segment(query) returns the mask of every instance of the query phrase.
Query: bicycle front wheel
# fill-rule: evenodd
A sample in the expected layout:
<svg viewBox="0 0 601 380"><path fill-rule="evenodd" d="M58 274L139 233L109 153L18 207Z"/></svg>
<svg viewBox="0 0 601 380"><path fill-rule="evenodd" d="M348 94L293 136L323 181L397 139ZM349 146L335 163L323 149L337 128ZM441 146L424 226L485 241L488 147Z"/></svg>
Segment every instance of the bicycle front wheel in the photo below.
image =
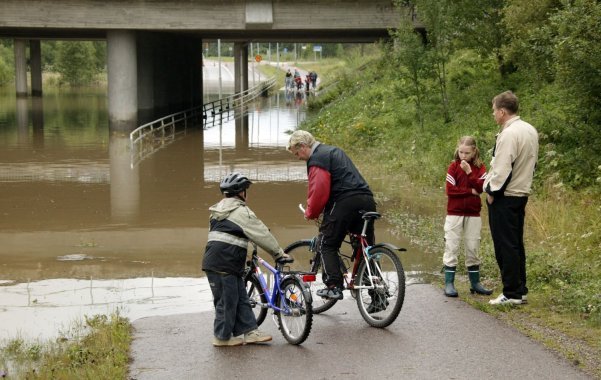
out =
<svg viewBox="0 0 601 380"><path fill-rule="evenodd" d="M369 250L369 258L360 263L356 277L357 303L360 312L365 321L371 326L381 328L386 327L393 323L398 316L403 304L405 293L405 274L399 257L391 250L385 247L377 247Z"/></svg>
<svg viewBox="0 0 601 380"><path fill-rule="evenodd" d="M254 273L246 276L246 289L249 299L251 307L255 316L256 320L258 326L262 324L266 317L268 309L268 302L266 297L263 291L259 280Z"/></svg>
<svg viewBox="0 0 601 380"><path fill-rule="evenodd" d="M291 277L282 282L281 287L282 294L279 296L278 305L281 309L278 313L279 328L287 341L292 344L298 345L304 342L307 338L312 327L312 319L313 315L311 301L304 295L302 283L297 278Z"/></svg>
<svg viewBox="0 0 601 380"><path fill-rule="evenodd" d="M323 283L319 274L321 267L321 258L320 254L312 250L312 240L300 240L291 244L283 250L283 251L296 259L292 268L292 269L304 272L316 273L316 280L306 284L309 286L312 296L312 305L314 314L318 314L329 310L338 301L335 299L328 299L320 297L316 294L317 290L324 288L325 284Z"/></svg>

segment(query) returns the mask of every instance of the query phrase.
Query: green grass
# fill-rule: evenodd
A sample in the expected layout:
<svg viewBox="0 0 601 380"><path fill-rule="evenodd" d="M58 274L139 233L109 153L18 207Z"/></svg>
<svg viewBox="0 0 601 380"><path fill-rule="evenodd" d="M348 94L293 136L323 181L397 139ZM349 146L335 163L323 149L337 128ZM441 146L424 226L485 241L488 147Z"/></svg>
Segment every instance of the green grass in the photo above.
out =
<svg viewBox="0 0 601 380"><path fill-rule="evenodd" d="M97 315L93 317L86 317L84 325L76 325L71 333L54 341L42 343L29 343L20 338L13 339L5 343L0 349L0 374L4 371L6 378L23 379L127 379L129 356L129 349L131 341L131 326L128 320L121 317L117 313L108 317L104 315Z"/></svg>

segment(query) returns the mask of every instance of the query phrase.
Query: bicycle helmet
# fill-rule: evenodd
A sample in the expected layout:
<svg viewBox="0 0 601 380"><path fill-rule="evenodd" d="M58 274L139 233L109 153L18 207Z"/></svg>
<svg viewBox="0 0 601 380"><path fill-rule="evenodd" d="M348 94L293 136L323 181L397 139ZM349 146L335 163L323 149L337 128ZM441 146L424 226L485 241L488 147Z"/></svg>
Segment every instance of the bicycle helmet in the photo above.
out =
<svg viewBox="0 0 601 380"><path fill-rule="evenodd" d="M249 188L252 183L247 177L239 173L231 173L222 180L220 184L220 189L223 194L228 195L234 195Z"/></svg>

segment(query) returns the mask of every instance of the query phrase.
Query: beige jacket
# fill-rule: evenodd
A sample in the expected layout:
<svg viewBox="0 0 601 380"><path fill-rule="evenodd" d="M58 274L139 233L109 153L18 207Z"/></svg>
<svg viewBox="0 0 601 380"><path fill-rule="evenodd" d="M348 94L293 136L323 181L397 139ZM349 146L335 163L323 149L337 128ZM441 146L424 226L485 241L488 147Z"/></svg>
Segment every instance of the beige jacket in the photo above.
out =
<svg viewBox="0 0 601 380"><path fill-rule="evenodd" d="M527 122L521 120L519 116L514 116L505 123L501 131L497 136L492 160L484 184L484 190L489 194L495 196L502 192L506 196L524 197L530 195L534 171L538 156L538 134L535 128Z"/></svg>

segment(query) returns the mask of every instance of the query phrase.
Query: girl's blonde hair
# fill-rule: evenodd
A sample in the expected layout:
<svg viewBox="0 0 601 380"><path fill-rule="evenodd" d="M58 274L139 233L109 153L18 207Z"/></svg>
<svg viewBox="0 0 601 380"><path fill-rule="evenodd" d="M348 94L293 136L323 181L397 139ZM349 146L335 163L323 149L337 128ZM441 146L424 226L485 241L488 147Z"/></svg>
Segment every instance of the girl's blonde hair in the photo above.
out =
<svg viewBox="0 0 601 380"><path fill-rule="evenodd" d="M471 136L462 136L458 141L456 149L454 155L454 159L457 160L459 159L458 149L460 145L471 146L474 152L473 161L474 166L479 168L483 165L483 161L480 157L480 152L477 146L475 138Z"/></svg>

